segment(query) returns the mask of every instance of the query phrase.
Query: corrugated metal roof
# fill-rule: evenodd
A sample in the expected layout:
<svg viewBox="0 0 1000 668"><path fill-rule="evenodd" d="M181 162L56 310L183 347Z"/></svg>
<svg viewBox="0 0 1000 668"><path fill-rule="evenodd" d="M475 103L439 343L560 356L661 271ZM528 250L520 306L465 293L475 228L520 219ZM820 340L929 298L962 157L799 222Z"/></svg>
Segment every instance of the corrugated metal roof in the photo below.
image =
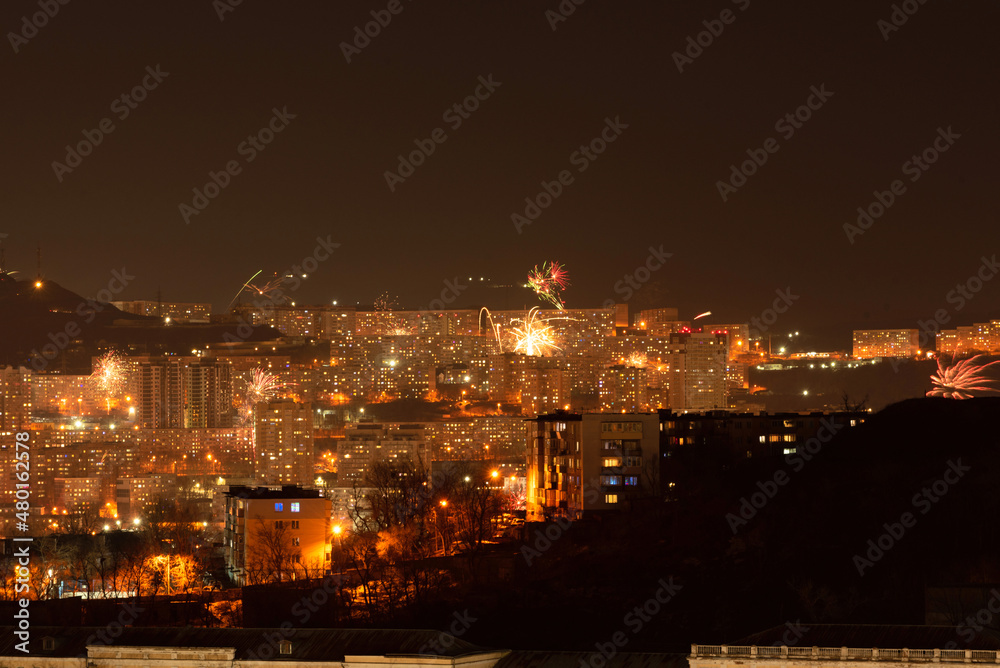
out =
<svg viewBox="0 0 1000 668"><path fill-rule="evenodd" d="M894 625L832 625L799 623L804 630L800 638L791 641L797 634L787 625L777 626L748 636L731 645L755 645L759 646L789 644L799 646L901 649L975 649L989 650L1000 649L1000 635L987 629L977 633L971 641L965 642L966 635L959 635L957 626Z"/></svg>
<svg viewBox="0 0 1000 668"><path fill-rule="evenodd" d="M107 634L106 627L54 627L32 626L31 655L69 657L86 655L86 645L173 647L231 647L236 649L235 659L268 655L269 660L304 661L343 661L346 655L371 656L404 655L441 656L454 657L489 652L493 650L468 643L446 633L432 630L336 629L247 629L184 627L129 627L121 630L121 635L105 643L97 634ZM17 641L13 634L14 626L0 627L0 656L25 656L13 649ZM277 648L280 641L286 639L293 643L290 655L279 655ZM42 640L45 636L55 638L55 651L42 652Z"/></svg>

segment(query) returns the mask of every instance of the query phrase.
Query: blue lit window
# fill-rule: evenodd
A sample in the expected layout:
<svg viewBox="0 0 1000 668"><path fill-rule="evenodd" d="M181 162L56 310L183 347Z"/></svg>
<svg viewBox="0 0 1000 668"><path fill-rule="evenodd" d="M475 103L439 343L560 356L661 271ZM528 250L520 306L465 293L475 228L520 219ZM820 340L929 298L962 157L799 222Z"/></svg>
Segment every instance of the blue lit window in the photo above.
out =
<svg viewBox="0 0 1000 668"><path fill-rule="evenodd" d="M280 512L283 511L283 503L277 502L274 504L275 510L276 512Z"/></svg>
<svg viewBox="0 0 1000 668"><path fill-rule="evenodd" d="M290 509L292 513L296 513L300 512L300 503L298 502L293 502L291 503L291 507Z"/></svg>

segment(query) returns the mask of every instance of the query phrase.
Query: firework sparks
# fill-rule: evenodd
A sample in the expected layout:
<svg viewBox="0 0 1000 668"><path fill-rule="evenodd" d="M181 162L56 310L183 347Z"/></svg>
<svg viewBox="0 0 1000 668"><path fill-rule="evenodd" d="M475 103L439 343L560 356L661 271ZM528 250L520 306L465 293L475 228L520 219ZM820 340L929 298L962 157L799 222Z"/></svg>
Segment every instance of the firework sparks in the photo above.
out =
<svg viewBox="0 0 1000 668"><path fill-rule="evenodd" d="M98 391L109 399L118 395L125 389L127 378L125 360L115 351L109 351L95 360L91 379Z"/></svg>
<svg viewBox="0 0 1000 668"><path fill-rule="evenodd" d="M281 386L274 375L267 371L258 367L253 370L249 379L246 384L246 402L252 406L256 404L268 401L274 398Z"/></svg>
<svg viewBox="0 0 1000 668"><path fill-rule="evenodd" d="M390 297L388 293L384 293L374 300L374 311L392 311L398 304L396 298Z"/></svg>
<svg viewBox="0 0 1000 668"><path fill-rule="evenodd" d="M938 362L938 373L931 376L932 388L926 395L956 399L968 399L976 396L972 392L983 392L993 395L1000 395L1000 389L990 383L997 383L996 379L987 376L982 372L995 365L1000 365L1000 360L984 363L982 359L985 355L976 356L955 362L947 367L939 357Z"/></svg>
<svg viewBox="0 0 1000 668"><path fill-rule="evenodd" d="M542 263L541 269L536 265L528 275L528 284L539 297L551 303L558 309L562 310L565 306L560 294L569 284L568 272L556 261Z"/></svg>
<svg viewBox="0 0 1000 668"><path fill-rule="evenodd" d="M552 319L544 319L538 315L538 307L533 307L524 319L519 319L512 322L520 322L520 327L512 327L511 332L515 340L514 351L531 356L540 356L562 350L555 344L554 331L552 326L548 324Z"/></svg>
<svg viewBox="0 0 1000 668"><path fill-rule="evenodd" d="M640 352L632 352L626 360L625 364L630 367L645 367L649 366L647 355Z"/></svg>

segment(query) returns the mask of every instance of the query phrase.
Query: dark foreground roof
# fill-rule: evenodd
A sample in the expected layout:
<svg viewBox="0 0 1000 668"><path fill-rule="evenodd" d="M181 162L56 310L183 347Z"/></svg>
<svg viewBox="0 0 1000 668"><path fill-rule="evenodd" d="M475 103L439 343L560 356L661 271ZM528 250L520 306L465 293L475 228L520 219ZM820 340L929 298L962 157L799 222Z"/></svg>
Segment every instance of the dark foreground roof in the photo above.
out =
<svg viewBox="0 0 1000 668"><path fill-rule="evenodd" d="M947 649L1000 650L1000 633L986 629L976 632L974 638L967 642L968 634L959 635L957 626L894 625L832 625L799 623L804 632L800 638L794 639L796 634L790 625L777 626L749 636L732 645L764 645L787 644L799 646L901 649Z"/></svg>
<svg viewBox="0 0 1000 668"><path fill-rule="evenodd" d="M580 668L584 666L600 664L606 668L687 668L687 657L683 654L640 653L618 653L608 659L606 665L600 661L591 662L595 658L605 659L600 653L592 652L515 651L504 656L493 668Z"/></svg>
<svg viewBox="0 0 1000 668"><path fill-rule="evenodd" d="M104 634L109 642L95 638L96 633L106 634L106 627L58 627L33 625L31 629L30 656L69 657L86 656L86 645L173 647L231 647L236 649L235 660L266 656L275 661L343 661L346 655L367 656L411 655L456 657L494 651L458 639L446 633L430 630L332 629L248 629L181 627L126 627L116 639ZM14 626L0 627L0 656L25 656L13 649L17 641L13 634ZM276 645L284 638L292 642L292 654L279 656ZM48 652L42 650L44 637L55 638L55 649Z"/></svg>

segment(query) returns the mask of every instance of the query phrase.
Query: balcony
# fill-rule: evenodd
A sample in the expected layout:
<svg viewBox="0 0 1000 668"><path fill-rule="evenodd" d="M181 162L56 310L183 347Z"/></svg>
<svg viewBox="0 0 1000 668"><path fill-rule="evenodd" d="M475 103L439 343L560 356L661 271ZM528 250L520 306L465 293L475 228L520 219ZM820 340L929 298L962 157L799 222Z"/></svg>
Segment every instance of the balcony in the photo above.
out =
<svg viewBox="0 0 1000 668"><path fill-rule="evenodd" d="M873 661L911 663L983 663L1000 664L1000 651L992 650L928 649L889 649L867 648L829 647L749 646L707 645L693 644L689 660L727 658L785 661L789 660L838 661Z"/></svg>

